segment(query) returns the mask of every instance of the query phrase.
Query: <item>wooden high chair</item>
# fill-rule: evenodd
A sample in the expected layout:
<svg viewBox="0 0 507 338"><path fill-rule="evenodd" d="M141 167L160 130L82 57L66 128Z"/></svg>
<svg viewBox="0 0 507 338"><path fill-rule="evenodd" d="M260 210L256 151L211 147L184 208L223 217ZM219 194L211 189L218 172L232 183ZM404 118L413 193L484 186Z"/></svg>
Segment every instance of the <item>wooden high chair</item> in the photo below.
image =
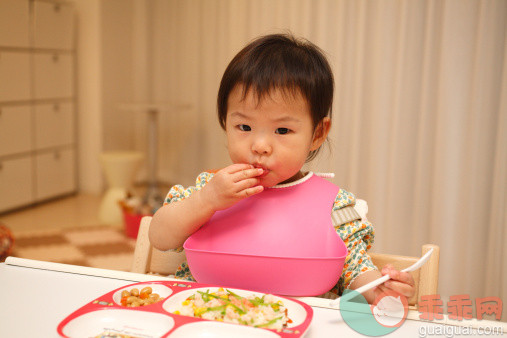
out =
<svg viewBox="0 0 507 338"><path fill-rule="evenodd" d="M133 263L131 271L136 273L149 274L156 274L165 276L174 274L178 266L185 260L185 256L184 252L164 252L153 248L149 241L148 235L151 219L150 215L142 218L136 244ZM431 248L435 248L430 258L421 269L411 272L415 280L416 294L408 300L410 308L416 308L422 296L436 294L438 283L439 249L437 245L427 244L422 246L422 254L426 253ZM396 268L400 270L405 268L411 265L417 261L420 257L411 257L396 255L376 253L369 253L374 264L380 269L386 264L391 264Z"/></svg>

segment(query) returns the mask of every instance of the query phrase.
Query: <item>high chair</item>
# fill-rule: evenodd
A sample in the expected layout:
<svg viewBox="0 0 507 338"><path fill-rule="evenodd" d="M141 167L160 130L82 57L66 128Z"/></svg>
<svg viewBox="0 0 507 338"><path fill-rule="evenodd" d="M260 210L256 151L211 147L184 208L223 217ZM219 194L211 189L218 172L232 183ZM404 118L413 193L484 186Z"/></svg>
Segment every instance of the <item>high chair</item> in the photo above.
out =
<svg viewBox="0 0 507 338"><path fill-rule="evenodd" d="M148 235L151 218L150 216L144 216L141 221L134 254L134 259L131 271L136 273L151 274L157 274L166 276L174 274L178 266L185 260L185 256L184 252L164 252L153 248L149 241ZM416 308L422 296L436 294L438 283L439 249L437 245L430 244L422 245L422 254L426 253L430 248L434 248L433 253L430 258L422 268L411 273L414 279L416 291L415 295L408 300L409 305L412 309ZM411 265L417 261L420 257L411 257L396 255L376 253L369 253L374 264L380 269L386 264L391 264L396 268L400 270L405 268ZM357 210L364 220L365 216L364 210Z"/></svg>

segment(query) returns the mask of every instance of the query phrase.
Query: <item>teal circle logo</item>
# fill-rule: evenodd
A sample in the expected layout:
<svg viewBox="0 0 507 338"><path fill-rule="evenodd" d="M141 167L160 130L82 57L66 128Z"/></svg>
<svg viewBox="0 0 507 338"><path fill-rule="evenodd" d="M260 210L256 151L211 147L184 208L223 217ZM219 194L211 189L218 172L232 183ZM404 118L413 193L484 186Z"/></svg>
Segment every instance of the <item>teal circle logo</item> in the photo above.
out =
<svg viewBox="0 0 507 338"><path fill-rule="evenodd" d="M383 292L376 298L374 303L370 305L362 295L356 291L346 289L340 300L340 313L343 319L351 329L361 334L374 337L385 335L394 331L400 327L406 319L408 312L408 302L406 298L394 292Z"/></svg>

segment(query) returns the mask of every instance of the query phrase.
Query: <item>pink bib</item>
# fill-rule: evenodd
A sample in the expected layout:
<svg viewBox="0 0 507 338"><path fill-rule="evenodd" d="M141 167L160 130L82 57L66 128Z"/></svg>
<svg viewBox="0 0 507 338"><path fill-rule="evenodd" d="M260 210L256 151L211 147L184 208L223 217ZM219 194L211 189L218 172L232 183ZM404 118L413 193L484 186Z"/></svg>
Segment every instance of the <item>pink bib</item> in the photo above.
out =
<svg viewBox="0 0 507 338"><path fill-rule="evenodd" d="M276 276L278 285L283 278L279 264L285 267L289 264L291 269L298 270L303 269L302 261L309 263L308 259L315 259L319 261L334 261L340 272L333 268L334 275L329 283L331 288L340 276L347 250L343 242L332 226L331 213L334 201L339 191L338 187L324 179L310 173L297 184L267 189L261 193L242 200L230 208L215 213L213 217L197 231L187 239L184 245L190 270L198 282L207 283L216 283L258 290L260 279L266 279L261 275L247 278L257 280L257 284L241 282L240 275L245 273L245 268L252 269L248 264L260 265L269 263L272 267L263 267ZM225 259L236 258L228 264L235 264L234 269L222 267ZM276 293L291 294L278 289ZM261 291L272 293L264 287ZM253 275L267 272L258 271ZM294 280L286 282L294 283Z"/></svg>

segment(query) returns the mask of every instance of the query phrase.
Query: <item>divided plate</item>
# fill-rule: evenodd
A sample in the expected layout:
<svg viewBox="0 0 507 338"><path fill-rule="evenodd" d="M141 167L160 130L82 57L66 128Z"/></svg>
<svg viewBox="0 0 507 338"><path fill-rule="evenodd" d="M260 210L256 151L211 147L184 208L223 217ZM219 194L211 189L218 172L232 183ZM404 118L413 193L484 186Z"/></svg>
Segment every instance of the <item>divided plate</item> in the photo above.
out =
<svg viewBox="0 0 507 338"><path fill-rule="evenodd" d="M57 330L61 337L70 337L74 338L87 337L98 337L107 332L126 336L147 338L152 337L169 337L173 338L188 337L240 337L244 338L253 337L301 337L307 330L313 317L313 311L310 306L297 300L281 296L277 296L288 310L288 316L292 321L287 327L281 330L251 327L237 324L220 322L174 314L179 308L184 300L198 291L207 291L214 292L218 290L219 286L187 282L154 281L150 282L135 283L111 291L85 305L68 316L59 324ZM121 306L121 293L124 289L129 291L134 287L140 290L148 286L152 287L153 293L157 293L164 299L151 305L135 307L127 307ZM263 293L239 289L229 288L235 293L244 297L253 295L262 297Z"/></svg>

